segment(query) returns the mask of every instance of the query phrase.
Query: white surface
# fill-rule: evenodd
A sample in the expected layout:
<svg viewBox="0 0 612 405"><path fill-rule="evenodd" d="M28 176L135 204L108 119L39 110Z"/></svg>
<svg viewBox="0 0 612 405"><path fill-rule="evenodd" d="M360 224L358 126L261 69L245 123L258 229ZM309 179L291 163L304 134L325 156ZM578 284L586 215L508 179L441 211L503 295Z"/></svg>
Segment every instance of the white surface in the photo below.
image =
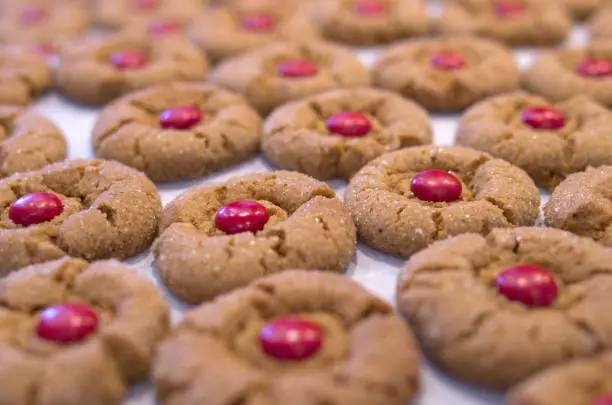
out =
<svg viewBox="0 0 612 405"><path fill-rule="evenodd" d="M421 393L417 400L413 401L412 405L502 405L502 394L464 385L433 368L426 363L422 371ZM65 132L70 142L70 157L77 158L93 157L90 141L90 132L97 115L97 110L85 108L72 104L54 94L50 94L41 99L34 107L56 122ZM388 302L393 303L396 277L403 260L379 252L360 244L356 255L348 270L348 275ZM163 202L167 203L189 187L203 183L223 181L230 177L251 172L267 171L273 169L260 157L256 157L243 164L220 173L196 181L173 183L159 186ZM453 144L458 115L433 115L432 119L436 144L443 145ZM152 405L156 403L153 393L148 384L142 384L132 389L125 405ZM152 267L152 256L148 251L126 262L159 284ZM187 307L168 295L174 320L178 320ZM522 66L527 66L533 55L533 51L523 50L517 52L517 58ZM579 44L585 42L584 30L576 29L570 40L570 44ZM360 51L360 55L366 63L370 64L378 51L369 49ZM347 182L333 180L330 184L341 197Z"/></svg>

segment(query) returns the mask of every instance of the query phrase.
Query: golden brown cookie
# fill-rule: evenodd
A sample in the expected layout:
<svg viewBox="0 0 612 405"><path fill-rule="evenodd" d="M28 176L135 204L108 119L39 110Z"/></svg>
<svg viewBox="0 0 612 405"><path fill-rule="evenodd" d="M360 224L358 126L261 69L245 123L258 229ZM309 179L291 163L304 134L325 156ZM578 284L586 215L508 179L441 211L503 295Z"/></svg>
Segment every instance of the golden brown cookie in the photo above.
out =
<svg viewBox="0 0 612 405"><path fill-rule="evenodd" d="M299 171L322 180L326 180L338 177L350 178L365 164L386 152L411 146L429 144L432 140L432 130L428 115L420 106L393 93L369 88L335 90L323 93L281 106L272 113L265 122L262 140L262 148L266 158L282 169Z"/></svg>
<svg viewBox="0 0 612 405"><path fill-rule="evenodd" d="M57 261L33 265L0 280L0 377L2 381L0 404L28 404L34 396L36 403L45 404L80 405L86 404L109 405L120 405L130 384L146 378L157 344L167 333L169 322L168 309L161 293L154 285L128 267L116 261L103 261L90 264L78 259L63 259Z"/></svg>
<svg viewBox="0 0 612 405"><path fill-rule="evenodd" d="M293 270L261 279L248 286L191 310L160 347L153 372L157 396L161 405L180 403L184 405L224 405L232 402L241 403L275 405L297 404L304 405L335 404L406 405L416 393L419 383L419 356L411 333L388 305L371 294L358 284L341 276L322 272Z"/></svg>
<svg viewBox="0 0 612 405"><path fill-rule="evenodd" d="M523 82L525 88L541 95L554 102L563 101L578 95L588 96L608 107L612 107L612 41L598 41L581 48L573 48L543 51L535 58L530 68L524 73Z"/></svg>
<svg viewBox="0 0 612 405"><path fill-rule="evenodd" d="M48 88L51 81L51 70L45 59L30 48L25 46L8 45L6 46L0 46L0 104L19 105L26 105Z"/></svg>
<svg viewBox="0 0 612 405"><path fill-rule="evenodd" d="M125 96L106 106L102 111L93 129L93 149L98 158L115 160L142 171L153 181L168 181L197 178L245 160L258 150L261 119L242 97L213 85L175 82L151 87Z"/></svg>
<svg viewBox="0 0 612 405"><path fill-rule="evenodd" d="M569 13L561 2L545 0L467 0L463 1L448 1L444 4L444 8L438 23L438 28L441 33L448 36L469 35L487 37L498 40L512 46L547 46L561 43L567 36L571 30L572 22Z"/></svg>
<svg viewBox="0 0 612 405"><path fill-rule="evenodd" d="M464 113L459 122L456 140L458 144L487 152L494 156L508 161L522 168L533 178L536 183L551 189L558 185L568 174L583 170L590 165L612 164L612 137L608 129L612 124L612 113L601 105L585 97L575 97L563 103L551 105L543 98L524 92L516 92L482 101Z"/></svg>
<svg viewBox="0 0 612 405"><path fill-rule="evenodd" d="M412 257L403 268L398 279L397 306L415 332L422 350L437 364L455 377L479 385L498 388L507 388L524 380L547 368L573 359L597 354L612 347L612 324L605 315L612 304L612 251L589 239L579 237L563 231L544 228L518 228L514 229L495 229L489 235L465 234L435 244Z"/></svg>
<svg viewBox="0 0 612 405"><path fill-rule="evenodd" d="M485 234L493 229L532 225L537 218L540 200L539 192L531 179L520 169L502 160L472 149L456 147L423 146L403 149L385 154L368 164L352 178L345 193L345 203L357 227L360 241L390 254L408 257L436 241L460 234L472 232Z"/></svg>
<svg viewBox="0 0 612 405"><path fill-rule="evenodd" d="M590 34L591 38L596 39L607 39L612 38L612 6L607 5L600 8L587 22L587 28Z"/></svg>
<svg viewBox="0 0 612 405"><path fill-rule="evenodd" d="M0 277L28 265L53 260L67 255L92 260L107 258L125 258L136 254L147 248L155 236L161 211L161 202L155 186L142 174L117 162L85 159L76 159L50 165L40 170L17 174L0 181L0 205L2 214L0 218Z"/></svg>
<svg viewBox="0 0 612 405"><path fill-rule="evenodd" d="M347 211L328 186L305 175L293 172L280 171L271 173L261 173L232 178L222 185L206 184L189 190L165 207L160 227L160 235L153 247L156 268L162 280L171 292L191 304L206 301L266 275L293 268L342 271L350 261L356 249L355 228Z"/></svg>
<svg viewBox="0 0 612 405"><path fill-rule="evenodd" d="M366 86L370 84L370 74L352 50L333 44L321 42L310 42L299 44L279 42L256 49L228 59L221 63L213 73L211 78L212 82L242 94L260 113L267 114L279 105L325 91L334 89Z"/></svg>
<svg viewBox="0 0 612 405"><path fill-rule="evenodd" d="M354 45L379 45L405 38L424 35L428 29L429 23L424 1L420 0L311 0L303 2L316 25L320 27L323 33L328 39Z"/></svg>
<svg viewBox="0 0 612 405"><path fill-rule="evenodd" d="M440 111L461 110L486 97L516 89L519 84L519 70L514 57L507 48L493 41L475 38L447 39L442 38L406 41L390 47L382 52L375 64L373 70L374 81L377 86L398 92L405 97L415 100L429 110Z"/></svg>
<svg viewBox="0 0 612 405"><path fill-rule="evenodd" d="M107 28L123 28L132 24L139 24L146 20L166 19L174 21L185 22L189 21L202 10L202 0L99 0L94 2L93 19L97 24Z"/></svg>
<svg viewBox="0 0 612 405"><path fill-rule="evenodd" d="M197 48L185 39L176 36L156 37L119 35L110 37L85 40L71 44L61 51L56 81L59 92L76 101L88 104L103 104L127 93L154 85L177 81L202 81L206 78L208 68L206 59Z"/></svg>

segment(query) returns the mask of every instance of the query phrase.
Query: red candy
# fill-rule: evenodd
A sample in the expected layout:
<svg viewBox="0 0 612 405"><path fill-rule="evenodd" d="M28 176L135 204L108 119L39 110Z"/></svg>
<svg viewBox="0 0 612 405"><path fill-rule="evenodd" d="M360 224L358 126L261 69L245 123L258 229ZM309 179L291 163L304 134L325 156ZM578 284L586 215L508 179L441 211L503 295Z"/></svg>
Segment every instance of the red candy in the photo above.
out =
<svg viewBox="0 0 612 405"><path fill-rule="evenodd" d="M443 70L454 70L462 68L465 64L464 58L459 54L455 52L451 51L442 51L432 55L430 61L431 65L436 68Z"/></svg>
<svg viewBox="0 0 612 405"><path fill-rule="evenodd" d="M46 9L35 5L25 7L21 10L20 19L21 23L27 25L31 25L39 23L49 17L49 15Z"/></svg>
<svg viewBox="0 0 612 405"><path fill-rule="evenodd" d="M316 64L308 60L302 59L297 59L282 63L277 67L279 75L283 77L290 78L302 78L315 76L318 72L318 68Z"/></svg>
<svg viewBox="0 0 612 405"><path fill-rule="evenodd" d="M197 107L190 105L180 106L165 110L160 114L159 121L161 127L167 129L186 130L198 124L202 119L202 113Z"/></svg>
<svg viewBox="0 0 612 405"><path fill-rule="evenodd" d="M260 332L260 341L262 349L266 354L279 360L290 361L298 361L306 359L317 353L322 346L323 332L320 326L316 323L295 317L287 317L277 319L267 324Z"/></svg>
<svg viewBox="0 0 612 405"><path fill-rule="evenodd" d="M533 265L518 265L507 269L498 275L496 280L498 292L506 297L510 301L520 302L530 307L540 307L549 306L556 300L558 293L558 287L554 277L549 271L540 267Z"/></svg>
<svg viewBox="0 0 612 405"><path fill-rule="evenodd" d="M31 49L37 54L42 57L46 59L50 59L56 56L56 51L54 47L50 45L40 43L42 44L35 44L31 45Z"/></svg>
<svg viewBox="0 0 612 405"><path fill-rule="evenodd" d="M132 0L131 5L132 9L141 11L145 11L152 10L158 7L159 3L158 0Z"/></svg>
<svg viewBox="0 0 612 405"><path fill-rule="evenodd" d="M577 67L576 70L579 74L586 77L595 78L600 78L607 77L612 75L612 61L610 60L595 58L590 58L592 59L587 59L580 62Z"/></svg>
<svg viewBox="0 0 612 405"><path fill-rule="evenodd" d="M40 315L37 331L38 336L43 339L51 341L65 343L81 341L96 330L98 321L97 314L89 307L85 305L73 304L64 304L46 308Z"/></svg>
<svg viewBox="0 0 612 405"><path fill-rule="evenodd" d="M215 220L216 227L227 234L235 234L245 232L256 232L262 230L269 219L269 214L267 209L261 204L255 201L247 200L236 200L225 205L217 212Z"/></svg>
<svg viewBox="0 0 612 405"><path fill-rule="evenodd" d="M38 224L49 221L59 215L63 212L63 205L61 201L55 194L44 192L34 192L21 197L12 204L9 209L9 218L14 223L23 226L29 226Z"/></svg>
<svg viewBox="0 0 612 405"><path fill-rule="evenodd" d="M565 117L563 113L551 107L542 106L540 107L529 107L524 110L521 116L521 121L526 125L534 129L545 130L554 130L562 128L565 124Z"/></svg>
<svg viewBox="0 0 612 405"><path fill-rule="evenodd" d="M612 394L607 394L597 398L593 403L592 405L612 405Z"/></svg>
<svg viewBox="0 0 612 405"><path fill-rule="evenodd" d="M388 8L386 1L380 0L363 0L359 2L354 6L354 11L358 14L369 16L375 16L383 14L387 12Z"/></svg>
<svg viewBox="0 0 612 405"><path fill-rule="evenodd" d="M526 9L525 5L521 2L515 1L500 1L495 3L493 7L493 11L497 16L505 18L514 18L522 16L525 13Z"/></svg>
<svg viewBox="0 0 612 405"><path fill-rule="evenodd" d="M157 20L153 21L149 24L148 31L148 35L156 37L165 36L175 34L179 31L179 26L175 22L168 20Z"/></svg>
<svg viewBox="0 0 612 405"><path fill-rule="evenodd" d="M144 54L139 51L124 51L115 53L110 56L110 63L114 65L117 69L122 70L129 70L142 68L144 66L148 63L148 58Z"/></svg>
<svg viewBox="0 0 612 405"><path fill-rule="evenodd" d="M244 17L241 21L241 26L244 30L256 32L268 32L273 31L276 25L274 19L270 15L266 14L252 14Z"/></svg>
<svg viewBox="0 0 612 405"><path fill-rule="evenodd" d="M372 125L368 117L361 113L357 112L344 112L335 114L328 118L327 123L327 127L330 132L339 135L347 137L361 137L370 133Z"/></svg>
<svg viewBox="0 0 612 405"><path fill-rule="evenodd" d="M460 199L462 192L462 185L459 179L449 172L440 170L427 170L419 173L411 180L411 191L416 197L424 201L435 202L451 202Z"/></svg>

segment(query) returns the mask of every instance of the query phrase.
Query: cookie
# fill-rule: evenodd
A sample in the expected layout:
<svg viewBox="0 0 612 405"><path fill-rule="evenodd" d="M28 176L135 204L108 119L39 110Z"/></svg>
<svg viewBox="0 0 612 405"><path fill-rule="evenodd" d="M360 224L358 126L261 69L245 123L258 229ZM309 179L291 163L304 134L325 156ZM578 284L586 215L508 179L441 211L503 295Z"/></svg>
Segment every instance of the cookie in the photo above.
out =
<svg viewBox="0 0 612 405"><path fill-rule="evenodd" d="M29 265L53 260L67 255L92 260L107 258L125 258L136 254L147 248L155 236L161 211L161 202L155 186L142 174L117 162L88 159L77 159L53 164L39 170L14 175L0 181L0 278L12 271Z"/></svg>
<svg viewBox="0 0 612 405"><path fill-rule="evenodd" d="M148 20L165 19L182 22L188 22L202 10L202 0L104 0L94 2L93 19L99 25L108 28L115 29L122 28L134 24L138 24Z"/></svg>
<svg viewBox="0 0 612 405"><path fill-rule="evenodd" d="M370 73L352 50L341 46L322 42L310 42L298 44L285 42L279 42L252 50L228 59L221 63L213 73L211 78L212 82L242 94L260 113L267 114L277 107L287 102L301 99L308 96L325 91L342 88L351 88L370 85Z"/></svg>
<svg viewBox="0 0 612 405"><path fill-rule="evenodd" d="M43 167L50 163L58 162L65 159L67 155L67 143L62 132L54 123L38 113L18 106L0 105L0 177L5 177L16 173L38 169Z"/></svg>
<svg viewBox="0 0 612 405"><path fill-rule="evenodd" d="M305 2L315 24L320 27L323 33L328 39L353 45L378 45L392 42L404 38L424 35L428 29L429 23L424 0L311 0Z"/></svg>
<svg viewBox="0 0 612 405"><path fill-rule="evenodd" d="M415 332L421 348L437 365L454 376L477 385L506 389L551 366L576 358L598 354L612 346L612 323L607 320L607 310L612 304L612 252L594 241L559 230L546 228L518 228L514 229L495 229L489 235L465 234L435 244L412 257L403 268L398 279L397 306Z"/></svg>
<svg viewBox="0 0 612 405"><path fill-rule="evenodd" d="M500 159L495 159L487 154L466 148L454 147L425 146L408 148L385 154L368 164L352 178L345 192L345 203L356 225L360 241L390 254L408 257L436 241L460 234L472 232L487 234L491 229L533 225L538 215L540 199L538 190L531 179L520 169Z"/></svg>
<svg viewBox="0 0 612 405"><path fill-rule="evenodd" d="M587 23L587 28L591 38L594 39L607 39L612 38L612 7L610 6L603 7L590 18Z"/></svg>
<svg viewBox="0 0 612 405"><path fill-rule="evenodd" d="M122 95L151 86L176 81L203 81L207 75L207 61L197 48L186 40L179 37L161 37L149 38L142 36L117 35L109 37L84 40L65 47L61 52L56 81L57 88L64 95L78 102L95 105L104 104Z"/></svg>
<svg viewBox="0 0 612 405"><path fill-rule="evenodd" d="M412 146L432 143L432 128L427 114L420 106L393 93L369 88L335 90L323 93L281 106L272 113L265 122L262 140L262 149L267 159L282 169L299 171L322 180L326 180L338 177L349 179L365 164L386 152Z"/></svg>
<svg viewBox="0 0 612 405"><path fill-rule="evenodd" d="M525 0L520 2L509 0L467 0L465 1L450 1L445 3L437 28L443 35L452 36L466 35L488 37L502 42L512 46L547 46L559 44L568 36L572 26L572 22L569 13L561 2L542 0Z"/></svg>
<svg viewBox="0 0 612 405"><path fill-rule="evenodd" d="M161 346L153 368L154 382L159 403L165 405L179 403L183 405L224 405L232 402L273 405L291 404L310 405L320 404L351 405L406 405L416 393L419 383L419 355L411 333L390 307L353 281L338 275L294 270L260 279L250 285L190 311Z"/></svg>
<svg viewBox="0 0 612 405"><path fill-rule="evenodd" d="M383 51L375 63L373 70L374 81L376 85L399 93L422 104L425 108L435 111L451 111L463 109L484 98L516 89L519 84L519 70L514 57L504 46L490 40L474 38L448 39L441 38L407 41L394 45Z"/></svg>
<svg viewBox="0 0 612 405"><path fill-rule="evenodd" d="M210 84L172 83L152 87L124 96L104 108L93 128L93 148L97 158L115 160L144 172L153 181L162 182L197 178L245 160L258 150L261 118L241 97Z"/></svg>
<svg viewBox="0 0 612 405"><path fill-rule="evenodd" d="M552 105L543 98L524 92L509 93L480 102L464 113L459 122L456 139L458 144L487 152L494 156L508 161L522 168L533 178L536 183L550 189L554 188L570 173L583 170L590 165L612 164L612 138L607 130L612 124L612 113L601 105L584 97L575 97L565 102Z"/></svg>
<svg viewBox="0 0 612 405"><path fill-rule="evenodd" d="M5 45L0 47L0 104L19 105L27 105L50 86L51 78L51 69L44 58L28 47L22 46Z"/></svg>
<svg viewBox="0 0 612 405"><path fill-rule="evenodd" d="M331 189L326 184L295 172L278 171L273 173L260 173L231 178L226 183L217 185L205 184L189 190L165 207L160 226L161 234L153 246L155 265L162 281L173 294L190 303L198 303L243 286L260 277L292 268L342 271L351 260L356 248L355 229L347 211Z"/></svg>
<svg viewBox="0 0 612 405"><path fill-rule="evenodd" d="M555 404L574 405L604 405L612 403L612 380L609 376L612 372L612 352L607 352L601 355L587 359L572 360L559 366L554 366L514 388L508 394L505 402L509 405L551 405Z"/></svg>
<svg viewBox="0 0 612 405"><path fill-rule="evenodd" d="M167 333L169 322L169 312L161 293L154 285L121 263L114 261L103 261L90 264L79 259L63 259L57 261L33 265L0 280L0 378L0 404L28 404L35 397L35 403L46 404L79 405L86 404L121 405L129 384L146 378L157 344Z"/></svg>
<svg viewBox="0 0 612 405"><path fill-rule="evenodd" d="M534 60L529 69L524 73L523 84L526 89L539 94L554 102L563 101L578 95L586 95L608 107L612 107L612 44L608 41L600 41L581 48L574 48L546 51L541 52Z"/></svg>

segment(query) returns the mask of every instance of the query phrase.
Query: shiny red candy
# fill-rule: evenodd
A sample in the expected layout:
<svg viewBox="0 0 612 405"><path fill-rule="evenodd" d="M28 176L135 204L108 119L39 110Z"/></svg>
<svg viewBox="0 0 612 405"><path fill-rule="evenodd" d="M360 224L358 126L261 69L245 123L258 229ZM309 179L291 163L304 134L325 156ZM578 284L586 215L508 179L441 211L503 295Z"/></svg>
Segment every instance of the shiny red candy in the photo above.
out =
<svg viewBox="0 0 612 405"><path fill-rule="evenodd" d="M347 137L361 137L370 133L372 127L370 119L364 114L357 112L349 112L351 111L335 114L328 118L327 123L327 128L331 133Z"/></svg>
<svg viewBox="0 0 612 405"><path fill-rule="evenodd" d="M191 128L199 123L202 119L202 113L197 107L190 105L180 106L165 110L160 114L159 121L161 127L167 129L185 130Z"/></svg>
<svg viewBox="0 0 612 405"><path fill-rule="evenodd" d="M287 317L274 320L263 327L260 333L260 341L262 350L268 355L277 359L285 361L298 361L306 359L317 353L322 346L323 332L320 326L316 323L295 317Z"/></svg>
<svg viewBox="0 0 612 405"><path fill-rule="evenodd" d="M411 191L416 197L424 201L435 202L450 202L455 201L461 198L462 190L462 185L459 179L449 172L440 170L427 170L419 173L411 180Z"/></svg>
<svg viewBox="0 0 612 405"><path fill-rule="evenodd" d="M98 322L97 314L89 307L85 305L73 304L64 304L55 306L48 307L41 313L37 329L37 333L40 338L51 341L63 343L78 342L84 339L96 330Z"/></svg>
<svg viewBox="0 0 612 405"><path fill-rule="evenodd" d="M217 212L215 220L216 227L227 234L235 234L245 232L256 232L262 230L269 219L269 214L267 209L261 204L255 201L247 200L236 200L225 205Z"/></svg>
<svg viewBox="0 0 612 405"><path fill-rule="evenodd" d="M499 1L493 5L493 11L497 16L505 18L513 18L522 16L526 10L524 3L517 1Z"/></svg>
<svg viewBox="0 0 612 405"><path fill-rule="evenodd" d="M154 37L158 37L176 34L179 30L179 26L175 22L168 20L157 20L151 22L148 27L148 31L147 31L149 35Z"/></svg>
<svg viewBox="0 0 612 405"><path fill-rule="evenodd" d="M510 301L520 302L530 307L542 307L549 306L556 300L558 293L558 287L555 279L551 272L538 266L526 264L528 265L518 265L507 269L498 275L496 280L498 292L506 297Z"/></svg>
<svg viewBox="0 0 612 405"><path fill-rule="evenodd" d="M265 14L252 14L246 16L242 18L241 22L241 26L244 30L256 32L269 32L274 30L276 25L274 20L271 15Z"/></svg>
<svg viewBox="0 0 612 405"><path fill-rule="evenodd" d="M282 63L277 67L279 75L283 77L290 78L302 78L315 76L318 72L318 68L316 64L308 60L301 59L297 59Z"/></svg>
<svg viewBox="0 0 612 405"><path fill-rule="evenodd" d="M354 7L354 11L358 14L366 16L375 16L379 15L384 14L388 11L388 6L386 1L380 0L362 0L357 3Z"/></svg>
<svg viewBox="0 0 612 405"><path fill-rule="evenodd" d="M158 7L160 1L156 0L132 0L131 5L132 9L141 11L145 11L152 10Z"/></svg>
<svg viewBox="0 0 612 405"><path fill-rule="evenodd" d="M56 56L56 51L54 47L50 45L46 44L34 44L30 47L35 53L42 57L46 59L50 59Z"/></svg>
<svg viewBox="0 0 612 405"><path fill-rule="evenodd" d="M593 405L612 405L612 394L607 394L597 398L592 404Z"/></svg>
<svg viewBox="0 0 612 405"><path fill-rule="evenodd" d="M130 70L142 68L144 66L148 63L148 58L144 54L139 51L124 51L115 53L110 56L110 63L120 70Z"/></svg>
<svg viewBox="0 0 612 405"><path fill-rule="evenodd" d="M49 221L59 215L63 212L63 206L62 202L55 194L44 192L34 192L21 197L12 204L9 209L9 218L14 223L23 226L29 226L38 224Z"/></svg>
<svg viewBox="0 0 612 405"><path fill-rule="evenodd" d="M39 23L46 19L49 15L48 11L44 8L37 6L34 5L25 7L21 10L20 19L21 23L27 25L31 25Z"/></svg>
<svg viewBox="0 0 612 405"><path fill-rule="evenodd" d="M562 128L565 124L565 117L563 113L551 107L542 106L538 107L529 107L524 110L521 116L521 121L526 125L534 129L543 130L554 130Z"/></svg>
<svg viewBox="0 0 612 405"><path fill-rule="evenodd" d="M576 70L579 74L585 77L596 78L600 78L607 77L612 75L612 60L603 59L595 58L590 58L592 59L587 59L580 62L577 67Z"/></svg>
<svg viewBox="0 0 612 405"><path fill-rule="evenodd" d="M465 61L463 57L459 54L455 52L449 51L443 51L435 54L431 57L430 62L432 66L438 69L443 70L454 70L461 69L465 65Z"/></svg>

